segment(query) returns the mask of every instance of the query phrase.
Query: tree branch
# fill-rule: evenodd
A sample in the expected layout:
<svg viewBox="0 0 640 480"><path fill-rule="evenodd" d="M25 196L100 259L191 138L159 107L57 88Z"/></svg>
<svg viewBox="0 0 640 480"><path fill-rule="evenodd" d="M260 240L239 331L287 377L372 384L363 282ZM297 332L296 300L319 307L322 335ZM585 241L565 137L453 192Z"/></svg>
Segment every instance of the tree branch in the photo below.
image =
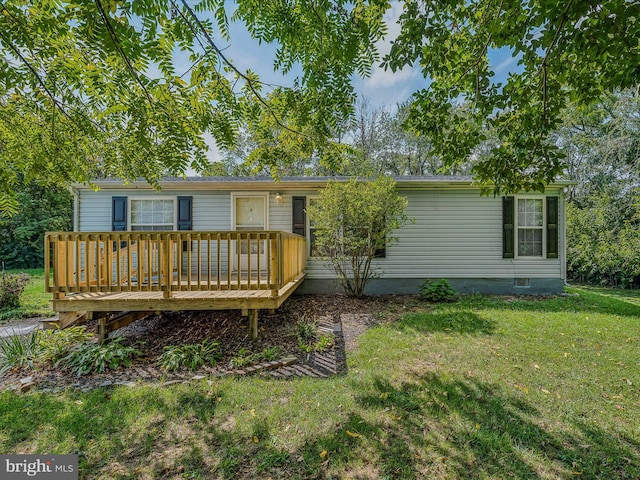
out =
<svg viewBox="0 0 640 480"><path fill-rule="evenodd" d="M306 136L303 133L292 129L286 125L282 123L280 119L268 103L256 89L252 80L238 69L224 54L222 50L218 47L211 37L209 33L185 0L181 0L181 2L188 13L204 36L207 42L215 51L219 58L241 78L245 81L251 91L257 99L269 112L278 125L282 128L297 135Z"/></svg>
<svg viewBox="0 0 640 480"><path fill-rule="evenodd" d="M25 58L17 47L0 31L0 37L8 46L11 50L27 67L33 75L38 83L46 93L47 95L52 101L57 109L71 121L70 115L65 110L61 103L57 100L33 65Z"/></svg>
<svg viewBox="0 0 640 480"><path fill-rule="evenodd" d="M124 61L130 73L143 90L150 104L153 104L153 100L146 87L142 82L135 68L134 68L121 45L116 33L112 26L108 16L106 13L100 0L95 0L95 3L104 22L106 28L110 37L113 42L114 46Z"/></svg>

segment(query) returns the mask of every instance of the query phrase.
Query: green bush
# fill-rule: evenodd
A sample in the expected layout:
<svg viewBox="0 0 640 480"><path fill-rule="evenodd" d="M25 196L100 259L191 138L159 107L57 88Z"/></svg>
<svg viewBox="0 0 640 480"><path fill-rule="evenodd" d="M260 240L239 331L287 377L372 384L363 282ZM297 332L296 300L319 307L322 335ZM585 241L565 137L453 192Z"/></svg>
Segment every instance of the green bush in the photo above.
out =
<svg viewBox="0 0 640 480"><path fill-rule="evenodd" d="M20 307L20 297L30 280L29 274L24 273L14 274L10 274L4 271L3 270L0 282L0 309Z"/></svg>
<svg viewBox="0 0 640 480"><path fill-rule="evenodd" d="M214 366L221 357L219 343L206 340L199 344L188 344L177 346L168 346L164 347L164 352L158 361L159 366L165 370L170 371L175 371L181 368L185 368L191 370L195 370L207 364Z"/></svg>
<svg viewBox="0 0 640 480"><path fill-rule="evenodd" d="M35 331L25 335L13 335L6 337L0 338L0 373L3 373L12 368L32 368L37 358L39 353L38 332Z"/></svg>
<svg viewBox="0 0 640 480"><path fill-rule="evenodd" d="M33 368L35 364L52 363L61 359L75 348L80 343L86 342L93 336L86 332L86 326L77 326L62 330L38 330L25 335L13 335L0 339L0 372L13 368Z"/></svg>
<svg viewBox="0 0 640 480"><path fill-rule="evenodd" d="M58 329L42 330L37 332L38 338L38 360L44 362L56 362L68 354L77 344L88 342L94 336L86 331L86 326L74 326L64 329Z"/></svg>
<svg viewBox="0 0 640 480"><path fill-rule="evenodd" d="M450 285L446 279L441 279L434 282L426 278L420 287L419 291L419 295L424 299L431 302L450 302L455 301L457 297L457 293Z"/></svg>
<svg viewBox="0 0 640 480"><path fill-rule="evenodd" d="M142 353L132 347L121 344L124 338L120 337L116 337L103 344L99 344L87 342L80 344L75 347L64 357L55 364L64 369L68 369L79 376L88 374L94 372L101 373L108 369L115 370L121 366L130 367L133 358Z"/></svg>

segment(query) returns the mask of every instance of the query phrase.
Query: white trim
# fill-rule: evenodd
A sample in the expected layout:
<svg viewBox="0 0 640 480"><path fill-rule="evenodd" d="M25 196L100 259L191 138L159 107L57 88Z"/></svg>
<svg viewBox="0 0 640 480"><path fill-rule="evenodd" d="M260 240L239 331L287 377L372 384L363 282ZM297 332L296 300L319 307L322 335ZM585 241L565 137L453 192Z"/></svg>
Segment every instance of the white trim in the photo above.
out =
<svg viewBox="0 0 640 480"><path fill-rule="evenodd" d="M127 231L132 231L132 223L131 219L132 213L132 207L131 205L132 201L143 201L164 200L162 201L171 200L173 203L173 221L172 230L177 230L177 196L132 196L134 197L129 196L127 199Z"/></svg>
<svg viewBox="0 0 640 480"><path fill-rule="evenodd" d="M547 226L546 203L546 195L514 195L514 216L513 220L514 230L514 259L522 258L525 259L546 259L546 230ZM519 233L520 227L518 221L518 206L519 200L527 200L529 199L540 200L542 204L542 223L541 227L523 227L521 228L536 229L540 229L542 233L542 255L519 255Z"/></svg>

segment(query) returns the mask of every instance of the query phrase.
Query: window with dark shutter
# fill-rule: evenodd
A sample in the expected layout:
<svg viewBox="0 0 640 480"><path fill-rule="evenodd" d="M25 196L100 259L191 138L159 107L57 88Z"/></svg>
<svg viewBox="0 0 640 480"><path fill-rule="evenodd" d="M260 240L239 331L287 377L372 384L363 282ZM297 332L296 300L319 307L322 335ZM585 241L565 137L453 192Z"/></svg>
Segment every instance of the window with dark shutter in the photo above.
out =
<svg viewBox="0 0 640 480"><path fill-rule="evenodd" d="M300 235L306 238L306 196L297 196L292 198L292 233Z"/></svg>
<svg viewBox="0 0 640 480"><path fill-rule="evenodd" d="M559 205L558 207L559 198L554 196L550 196L546 198L547 204L547 223L546 227L547 235L547 258L558 258L558 225Z"/></svg>
<svg viewBox="0 0 640 480"><path fill-rule="evenodd" d="M127 231L127 196L113 196L112 199L112 231Z"/></svg>
<svg viewBox="0 0 640 480"><path fill-rule="evenodd" d="M514 258L514 251L515 253L514 244L515 244L514 239L514 197L511 196L507 197L503 197L503 258Z"/></svg>

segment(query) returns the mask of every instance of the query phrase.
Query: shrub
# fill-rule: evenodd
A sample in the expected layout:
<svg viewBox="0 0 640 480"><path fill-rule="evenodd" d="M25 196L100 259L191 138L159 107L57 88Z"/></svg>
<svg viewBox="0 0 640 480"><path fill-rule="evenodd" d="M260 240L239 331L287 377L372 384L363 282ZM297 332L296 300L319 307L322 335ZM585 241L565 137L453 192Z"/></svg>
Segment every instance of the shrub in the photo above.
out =
<svg viewBox="0 0 640 480"><path fill-rule="evenodd" d="M30 280L29 275L25 273L13 274L9 274L3 271L0 283L0 309L9 308L14 308L20 306L20 297Z"/></svg>
<svg viewBox="0 0 640 480"><path fill-rule="evenodd" d="M13 335L6 337L0 339L0 373L3 373L12 368L32 368L37 357L39 348L38 337L38 332L35 331L25 335Z"/></svg>
<svg viewBox="0 0 640 480"><path fill-rule="evenodd" d="M159 366L168 371L174 371L182 368L186 368L190 370L195 370L206 364L214 366L221 357L219 343L206 340L199 344L187 344L179 346L168 346L164 347L164 352L158 361Z"/></svg>
<svg viewBox="0 0 640 480"><path fill-rule="evenodd" d="M54 329L38 331L38 360L45 362L55 362L59 360L69 353L77 344L87 342L94 336L87 332L85 326L74 326L64 329Z"/></svg>
<svg viewBox="0 0 640 480"><path fill-rule="evenodd" d="M424 299L431 302L451 302L456 300L457 293L450 285L446 279L441 279L435 282L428 279L426 279L419 288L419 295Z"/></svg>
<svg viewBox="0 0 640 480"><path fill-rule="evenodd" d="M57 362L56 365L64 369L69 369L79 376L88 374L94 372L101 373L108 369L114 370L122 366L127 367L131 365L133 357L142 353L132 347L121 344L124 338L120 337L116 337L108 341L108 343L99 344L87 342L80 344L72 349L68 354Z"/></svg>
<svg viewBox="0 0 640 480"><path fill-rule="evenodd" d="M399 196L394 179L381 176L368 182L354 179L345 182L330 181L321 191L317 200L306 209L307 214L314 227L315 233L315 254L325 259L333 269L347 296L362 297L369 280L377 277L381 274L380 265L374 260L381 256L383 251L395 242L394 232L409 220L405 212L408 202L407 198Z"/></svg>

